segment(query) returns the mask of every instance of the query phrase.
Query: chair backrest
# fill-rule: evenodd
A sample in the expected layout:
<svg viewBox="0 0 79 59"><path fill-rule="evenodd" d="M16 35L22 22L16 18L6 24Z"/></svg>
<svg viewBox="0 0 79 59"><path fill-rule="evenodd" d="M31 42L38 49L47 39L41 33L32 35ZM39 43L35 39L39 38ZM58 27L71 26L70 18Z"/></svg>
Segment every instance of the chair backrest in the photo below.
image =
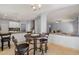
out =
<svg viewBox="0 0 79 59"><path fill-rule="evenodd" d="M41 35L42 37L46 37L44 36L47 34L43 33Z"/></svg>
<svg viewBox="0 0 79 59"><path fill-rule="evenodd" d="M26 40L26 42L30 42L31 34L27 33L29 34L25 34L24 36Z"/></svg>
<svg viewBox="0 0 79 59"><path fill-rule="evenodd" d="M27 39L29 39L31 36L31 34L26 34L23 36Z"/></svg>
<svg viewBox="0 0 79 59"><path fill-rule="evenodd" d="M6 42L6 41L10 41L11 35L11 33L2 33L4 34L0 34L1 38L1 41Z"/></svg>
<svg viewBox="0 0 79 59"><path fill-rule="evenodd" d="M49 33L43 33L39 35L41 35L41 37L47 37L48 39Z"/></svg>
<svg viewBox="0 0 79 59"><path fill-rule="evenodd" d="M17 46L17 42L18 43L14 36L12 36L12 40L15 46Z"/></svg>

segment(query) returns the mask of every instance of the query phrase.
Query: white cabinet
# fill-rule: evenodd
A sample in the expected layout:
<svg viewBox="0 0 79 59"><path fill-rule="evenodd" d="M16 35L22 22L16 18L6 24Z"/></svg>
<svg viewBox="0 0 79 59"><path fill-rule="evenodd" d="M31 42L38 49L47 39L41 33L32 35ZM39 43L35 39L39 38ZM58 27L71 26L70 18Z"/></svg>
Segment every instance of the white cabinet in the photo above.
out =
<svg viewBox="0 0 79 59"><path fill-rule="evenodd" d="M79 37L75 36L71 36L62 34L49 34L49 37L48 42L51 43L55 44L69 48L71 48L79 50Z"/></svg>
<svg viewBox="0 0 79 59"><path fill-rule="evenodd" d="M19 22L9 21L9 28L20 28L20 23Z"/></svg>

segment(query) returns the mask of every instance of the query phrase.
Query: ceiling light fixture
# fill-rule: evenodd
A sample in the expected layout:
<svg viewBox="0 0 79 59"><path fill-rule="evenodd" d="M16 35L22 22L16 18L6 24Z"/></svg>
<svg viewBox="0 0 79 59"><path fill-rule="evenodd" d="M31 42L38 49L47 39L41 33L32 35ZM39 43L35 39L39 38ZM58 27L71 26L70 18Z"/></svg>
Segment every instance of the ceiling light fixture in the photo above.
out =
<svg viewBox="0 0 79 59"><path fill-rule="evenodd" d="M39 6L39 10L42 6L41 4L37 5Z"/></svg>
<svg viewBox="0 0 79 59"><path fill-rule="evenodd" d="M58 23L60 22L55 22Z"/></svg>
<svg viewBox="0 0 79 59"><path fill-rule="evenodd" d="M34 11L36 8L34 5L33 7Z"/></svg>
<svg viewBox="0 0 79 59"><path fill-rule="evenodd" d="M40 4L33 4L32 7L34 11L38 10L43 6Z"/></svg>

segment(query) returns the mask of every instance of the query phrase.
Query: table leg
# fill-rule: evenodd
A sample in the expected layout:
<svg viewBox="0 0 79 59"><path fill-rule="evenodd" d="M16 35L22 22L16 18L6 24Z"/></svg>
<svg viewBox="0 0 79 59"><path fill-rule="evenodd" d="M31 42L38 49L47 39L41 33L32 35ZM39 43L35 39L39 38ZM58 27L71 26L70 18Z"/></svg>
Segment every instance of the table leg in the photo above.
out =
<svg viewBox="0 0 79 59"><path fill-rule="evenodd" d="M35 37L34 42L34 56L37 49L37 39Z"/></svg>
<svg viewBox="0 0 79 59"><path fill-rule="evenodd" d="M35 56L36 44L36 40L34 38L34 54Z"/></svg>
<svg viewBox="0 0 79 59"><path fill-rule="evenodd" d="M4 42L1 42L2 45L1 46L2 52L3 50Z"/></svg>
<svg viewBox="0 0 79 59"><path fill-rule="evenodd" d="M35 39L35 49L37 52L37 39Z"/></svg>

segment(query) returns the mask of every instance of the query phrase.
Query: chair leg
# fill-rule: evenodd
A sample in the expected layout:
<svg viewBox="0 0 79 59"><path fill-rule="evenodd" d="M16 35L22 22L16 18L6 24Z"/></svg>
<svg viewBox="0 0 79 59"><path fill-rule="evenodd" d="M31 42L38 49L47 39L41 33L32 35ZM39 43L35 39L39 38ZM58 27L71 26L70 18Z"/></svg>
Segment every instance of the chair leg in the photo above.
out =
<svg viewBox="0 0 79 59"><path fill-rule="evenodd" d="M10 50L10 41L8 41L8 46Z"/></svg>
<svg viewBox="0 0 79 59"><path fill-rule="evenodd" d="M19 53L15 51L15 55L19 55Z"/></svg>
<svg viewBox="0 0 79 59"><path fill-rule="evenodd" d="M27 50L27 55L29 55L29 46Z"/></svg>
<svg viewBox="0 0 79 59"><path fill-rule="evenodd" d="M1 46L2 52L3 50L4 42L0 42L2 43Z"/></svg>
<svg viewBox="0 0 79 59"><path fill-rule="evenodd" d="M40 51L41 53L42 44L41 42L40 45Z"/></svg>
<svg viewBox="0 0 79 59"><path fill-rule="evenodd" d="M47 44L46 42L45 45L45 53L47 53L47 48L48 50Z"/></svg>
<svg viewBox="0 0 79 59"><path fill-rule="evenodd" d="M42 55L44 55L43 46L43 44L41 44L41 47Z"/></svg>

